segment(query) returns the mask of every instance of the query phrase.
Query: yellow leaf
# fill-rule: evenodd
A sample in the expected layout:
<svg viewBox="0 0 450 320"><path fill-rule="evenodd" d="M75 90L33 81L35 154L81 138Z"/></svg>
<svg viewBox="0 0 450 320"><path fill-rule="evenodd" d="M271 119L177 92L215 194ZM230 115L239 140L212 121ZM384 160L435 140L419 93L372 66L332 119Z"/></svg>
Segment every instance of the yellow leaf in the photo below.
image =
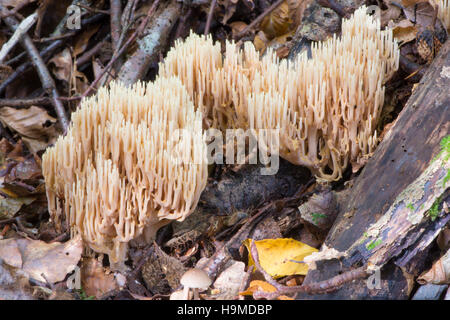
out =
<svg viewBox="0 0 450 320"><path fill-rule="evenodd" d="M238 293L240 294L238 295L253 295L253 293L257 291L269 292L275 292L276 288L270 284L264 281L260 280L254 280L250 282L249 286L246 291Z"/></svg>
<svg viewBox="0 0 450 320"><path fill-rule="evenodd" d="M285 1L262 20L260 28L266 34L269 39L282 35L288 32L292 21L289 16L289 7L287 1Z"/></svg>
<svg viewBox="0 0 450 320"><path fill-rule="evenodd" d="M255 37L253 43L255 47L255 49L259 51L262 55L266 49L269 41L265 35L264 32L260 31L259 31Z"/></svg>
<svg viewBox="0 0 450 320"><path fill-rule="evenodd" d="M260 265L265 271L273 277L279 277L298 274L299 275L306 275L308 271L308 266L304 263L300 263L305 257L318 250L301 242L287 238L281 238L277 239L269 239L254 241L258 252ZM243 241L250 253L250 246L252 239L248 239ZM254 265L254 261L249 253L249 265Z"/></svg>
<svg viewBox="0 0 450 320"><path fill-rule="evenodd" d="M253 280L255 281L251 281L247 290L243 292L239 292L239 295L245 295L252 296L255 292L260 291L271 293L276 291L276 288L270 284L264 281L258 280ZM283 295L282 295L277 298L279 300L294 300L293 298Z"/></svg>

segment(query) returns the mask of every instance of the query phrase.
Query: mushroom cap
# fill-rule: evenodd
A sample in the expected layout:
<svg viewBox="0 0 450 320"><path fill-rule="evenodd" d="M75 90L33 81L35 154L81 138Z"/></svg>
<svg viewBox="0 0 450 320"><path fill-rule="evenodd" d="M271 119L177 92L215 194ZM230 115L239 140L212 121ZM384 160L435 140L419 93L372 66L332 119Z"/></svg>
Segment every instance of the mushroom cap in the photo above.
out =
<svg viewBox="0 0 450 320"><path fill-rule="evenodd" d="M209 287L209 286L212 282L212 281L208 275L204 270L197 268L193 268L184 273L180 280L180 283L185 287L193 288L197 288L201 289Z"/></svg>

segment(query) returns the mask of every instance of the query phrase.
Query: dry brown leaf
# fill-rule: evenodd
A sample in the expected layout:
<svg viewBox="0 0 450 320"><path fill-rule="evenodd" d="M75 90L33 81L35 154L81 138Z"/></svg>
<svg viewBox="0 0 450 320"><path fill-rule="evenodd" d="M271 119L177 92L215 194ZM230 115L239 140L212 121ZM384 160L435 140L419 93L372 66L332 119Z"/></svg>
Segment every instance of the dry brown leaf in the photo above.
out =
<svg viewBox="0 0 450 320"><path fill-rule="evenodd" d="M304 11L306 8L311 2L311 0L287 0L288 7L289 11L289 17L292 22L292 23L290 27L293 31L294 30L299 26L302 20Z"/></svg>
<svg viewBox="0 0 450 320"><path fill-rule="evenodd" d="M283 55L282 51L278 52L279 49L284 48L288 51L287 52L286 57L289 52L289 48L286 47L286 44L291 40L295 33L294 29L292 31L277 37L271 40L267 45L268 48L272 48L275 51L277 51L277 56L281 58L282 53Z"/></svg>
<svg viewBox="0 0 450 320"><path fill-rule="evenodd" d="M436 241L440 249L444 251L448 250L450 247L450 229L443 229L438 236L437 241Z"/></svg>
<svg viewBox="0 0 450 320"><path fill-rule="evenodd" d="M4 107L0 108L0 121L11 129L19 133L22 137L28 148L33 152L43 150L50 144L54 143L58 135L58 133L55 127L56 119L52 117L43 109L32 105L30 108L24 109L17 109L9 107Z"/></svg>
<svg viewBox="0 0 450 320"><path fill-rule="evenodd" d="M237 21L229 23L229 25L232 29L232 33L233 37L234 37L242 31L247 27L247 24L241 21Z"/></svg>
<svg viewBox="0 0 450 320"><path fill-rule="evenodd" d="M380 20L382 28L383 27L387 26L389 22L394 20L394 21L399 18L402 12L402 10L398 7L394 5L388 4L387 7L389 7L385 10L381 11L380 16Z"/></svg>
<svg viewBox="0 0 450 320"><path fill-rule="evenodd" d="M388 27L392 29L394 37L400 42L402 43L406 43L415 40L418 30L416 26L409 20L408 19L404 19L397 23L393 23L392 20L389 24L388 22Z"/></svg>
<svg viewBox="0 0 450 320"><path fill-rule="evenodd" d="M289 16L289 7L287 1L285 1L262 20L260 28L266 35L270 40L276 37L284 34L288 32L290 28L292 21Z"/></svg>
<svg viewBox="0 0 450 320"><path fill-rule="evenodd" d="M269 42L269 41L263 31L259 31L254 38L253 43L255 47L255 49L259 51L262 55L266 49Z"/></svg>
<svg viewBox="0 0 450 320"><path fill-rule="evenodd" d="M231 17L232 17L236 10L236 8L237 2L240 0L218 0L218 4L221 6L223 6L225 11L224 12L222 20L222 24L226 24ZM209 12L209 5L207 9Z"/></svg>
<svg viewBox="0 0 450 320"><path fill-rule="evenodd" d="M450 250L448 250L445 255L441 257L438 261L433 264L432 268L420 276L417 281L421 284L431 283L434 284L446 284L450 283Z"/></svg>
<svg viewBox="0 0 450 320"><path fill-rule="evenodd" d="M78 236L65 243L53 242L55 243L46 243L40 240L20 239L14 239L0 240L0 258L7 264L14 267L22 269L30 278L43 282L48 281L52 283L63 281L67 274L73 271L80 260L83 247L81 237ZM45 273L45 278L41 276Z"/></svg>
<svg viewBox="0 0 450 320"><path fill-rule="evenodd" d="M72 56L70 50L66 48L58 54L53 57L49 62L54 64L54 67L52 69L53 74L60 80L62 80L68 82L70 81L72 70Z"/></svg>
<svg viewBox="0 0 450 320"><path fill-rule="evenodd" d="M109 272L106 268L103 267L101 262L94 258L90 258L82 261L81 272L81 281L83 289L87 296L94 296L97 298L108 292L113 290L118 289L118 285L113 273Z"/></svg>
<svg viewBox="0 0 450 320"><path fill-rule="evenodd" d="M405 6L404 15L405 13L406 18L415 23L420 27L424 28L432 25L434 12L434 8L427 2L422 2L417 5L417 7L413 5L409 6Z"/></svg>
<svg viewBox="0 0 450 320"><path fill-rule="evenodd" d="M87 47L88 44L91 37L98 31L99 27L99 25L88 28L85 32L84 32L80 35L76 41L73 52L73 54L75 57L84 52Z"/></svg>
<svg viewBox="0 0 450 320"><path fill-rule="evenodd" d="M34 197L29 197L9 198L5 198L1 196L0 197L0 220L12 218L19 211L23 205L28 205L37 199Z"/></svg>

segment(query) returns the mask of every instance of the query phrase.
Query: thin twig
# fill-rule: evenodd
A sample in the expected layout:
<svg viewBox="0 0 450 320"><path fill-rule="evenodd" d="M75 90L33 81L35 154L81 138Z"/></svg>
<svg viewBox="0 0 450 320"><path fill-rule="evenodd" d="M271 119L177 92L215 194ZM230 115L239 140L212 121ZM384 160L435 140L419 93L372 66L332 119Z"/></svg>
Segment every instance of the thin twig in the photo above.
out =
<svg viewBox="0 0 450 320"><path fill-rule="evenodd" d="M38 19L34 32L34 38L40 38L41 30L43 19L44 16L50 3L50 1L48 0L44 1L40 1L38 10L37 11L38 15Z"/></svg>
<svg viewBox="0 0 450 320"><path fill-rule="evenodd" d="M243 292L249 285L251 277L251 275L254 269L254 266L250 266L247 271L242 280L238 292ZM240 295L239 296L238 300L244 300L245 298L244 296Z"/></svg>
<svg viewBox="0 0 450 320"><path fill-rule="evenodd" d="M59 94L56 88L55 83L48 70L43 60L34 44L29 36L26 34L21 38L21 43L24 48L27 52L30 57L37 72L39 76L44 89L52 98L53 105L55 109L56 113L64 132L68 129L69 123L64 107L62 103L59 99ZM3 19L10 29L14 31L17 27L18 23L16 19L12 17L8 17ZM0 5L1 9L4 8Z"/></svg>
<svg viewBox="0 0 450 320"><path fill-rule="evenodd" d="M215 277L220 269L230 258L228 250L234 243L240 242L244 240L245 236L249 234L254 225L260 221L275 207L274 202L271 202L258 210L257 213L247 220L245 224L235 233L233 237L228 240L222 247L218 248L214 254L202 265L196 266L205 270L211 278L215 278Z"/></svg>
<svg viewBox="0 0 450 320"><path fill-rule="evenodd" d="M40 98L22 99L0 99L0 108L4 106L15 107L20 107L38 105L47 105L52 104L51 99L47 97L38 97Z"/></svg>
<svg viewBox="0 0 450 320"><path fill-rule="evenodd" d="M118 49L118 45L121 33L121 16L122 12L121 7L121 1L119 0L110 0L110 24L111 34L113 49L116 50Z"/></svg>
<svg viewBox="0 0 450 320"><path fill-rule="evenodd" d="M22 64L16 68L14 72L0 84L0 94L11 84L17 79L20 77L28 70L32 67L32 63L27 61ZM45 48L39 53L43 58L44 60L48 59L50 54L59 47L63 44L63 40L59 40L52 43Z"/></svg>
<svg viewBox="0 0 450 320"><path fill-rule="evenodd" d="M261 14L253 21L248 25L240 32L235 36L235 40L239 40L241 38L245 35L258 24L269 14L284 2L286 0L279 0L274 3Z"/></svg>
<svg viewBox="0 0 450 320"><path fill-rule="evenodd" d="M79 4L76 5L80 7L81 8L83 8L90 12L97 13L102 13L108 15L110 14L110 11L106 10L96 9L98 8L92 8L90 7L79 3Z"/></svg>
<svg viewBox="0 0 450 320"><path fill-rule="evenodd" d="M98 52L110 38L110 35L107 35L103 40L98 43L93 47L87 51L82 54L76 61L77 67L79 67L88 62L91 58L93 56L98 53Z"/></svg>
<svg viewBox="0 0 450 320"><path fill-rule="evenodd" d="M26 54L25 52L21 52L21 53L15 56L9 60L4 63L4 64L9 65L11 65L21 60Z"/></svg>
<svg viewBox="0 0 450 320"><path fill-rule="evenodd" d="M334 0L318 0L317 3L323 7L328 8L334 11L342 18L344 18L348 17L349 13L347 8L343 7L342 5L338 3Z"/></svg>
<svg viewBox="0 0 450 320"><path fill-rule="evenodd" d="M212 20L213 15L217 0L212 0L211 4L210 5L210 10L208 14L207 20L204 32L204 35L207 35L209 32Z"/></svg>
<svg viewBox="0 0 450 320"><path fill-rule="evenodd" d="M72 37L77 34L75 33L77 32L70 32L65 34L57 36L43 38L37 39L33 39L33 42L40 43L49 42L64 39Z"/></svg>
<svg viewBox="0 0 450 320"><path fill-rule="evenodd" d="M32 0L27 0L25 1L19 2L19 3L15 5L14 9L10 10L6 10L4 11L0 14L0 18L4 18L10 16L12 16L18 14L19 11L29 4Z"/></svg>
<svg viewBox="0 0 450 320"><path fill-rule="evenodd" d="M15 218L10 218L2 220L0 220L0 225L14 223L12 222L16 222L16 218L14 217Z"/></svg>
<svg viewBox="0 0 450 320"><path fill-rule="evenodd" d="M152 5L150 9L148 10L147 15L143 20L140 25L131 36L128 40L112 58L102 71L100 73L86 90L78 99L82 99L90 94L90 92L94 89L97 84L116 61L118 57L122 55L126 48L128 48L130 44L134 42L139 35L141 35L154 12L155 12L160 0L155 0Z"/></svg>
<svg viewBox="0 0 450 320"><path fill-rule="evenodd" d="M38 16L37 17L37 13L35 13L29 16L20 23L14 33L11 37L2 47L0 53L0 64L3 64L4 60L8 54L9 52L20 40L28 31L33 25L37 20Z"/></svg>

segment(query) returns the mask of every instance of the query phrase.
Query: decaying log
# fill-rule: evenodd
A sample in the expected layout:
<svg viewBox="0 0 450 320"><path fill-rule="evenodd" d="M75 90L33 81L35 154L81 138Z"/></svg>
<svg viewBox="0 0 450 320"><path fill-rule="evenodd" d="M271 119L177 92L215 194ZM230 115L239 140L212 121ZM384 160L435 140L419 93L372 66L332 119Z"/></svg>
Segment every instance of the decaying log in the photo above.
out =
<svg viewBox="0 0 450 320"><path fill-rule="evenodd" d="M374 269L381 268L381 289L368 289L366 281L356 281L329 295L315 296L299 295L298 298L329 299L356 298L360 299L377 298L407 298L411 289L409 277L402 272L399 266L404 267L413 257L427 248L450 218L446 211L442 212L442 202L448 201L448 182L445 177L448 173L448 162L440 151L440 141L449 134L450 120L450 42L447 41L427 71L393 126L379 146L360 174L355 180L347 198L340 205L340 213L325 242L326 246L346 255L339 259L323 260L317 263L315 270L311 270L305 279L305 284L328 279L356 265L368 264ZM432 206L436 210L430 213Z"/></svg>

